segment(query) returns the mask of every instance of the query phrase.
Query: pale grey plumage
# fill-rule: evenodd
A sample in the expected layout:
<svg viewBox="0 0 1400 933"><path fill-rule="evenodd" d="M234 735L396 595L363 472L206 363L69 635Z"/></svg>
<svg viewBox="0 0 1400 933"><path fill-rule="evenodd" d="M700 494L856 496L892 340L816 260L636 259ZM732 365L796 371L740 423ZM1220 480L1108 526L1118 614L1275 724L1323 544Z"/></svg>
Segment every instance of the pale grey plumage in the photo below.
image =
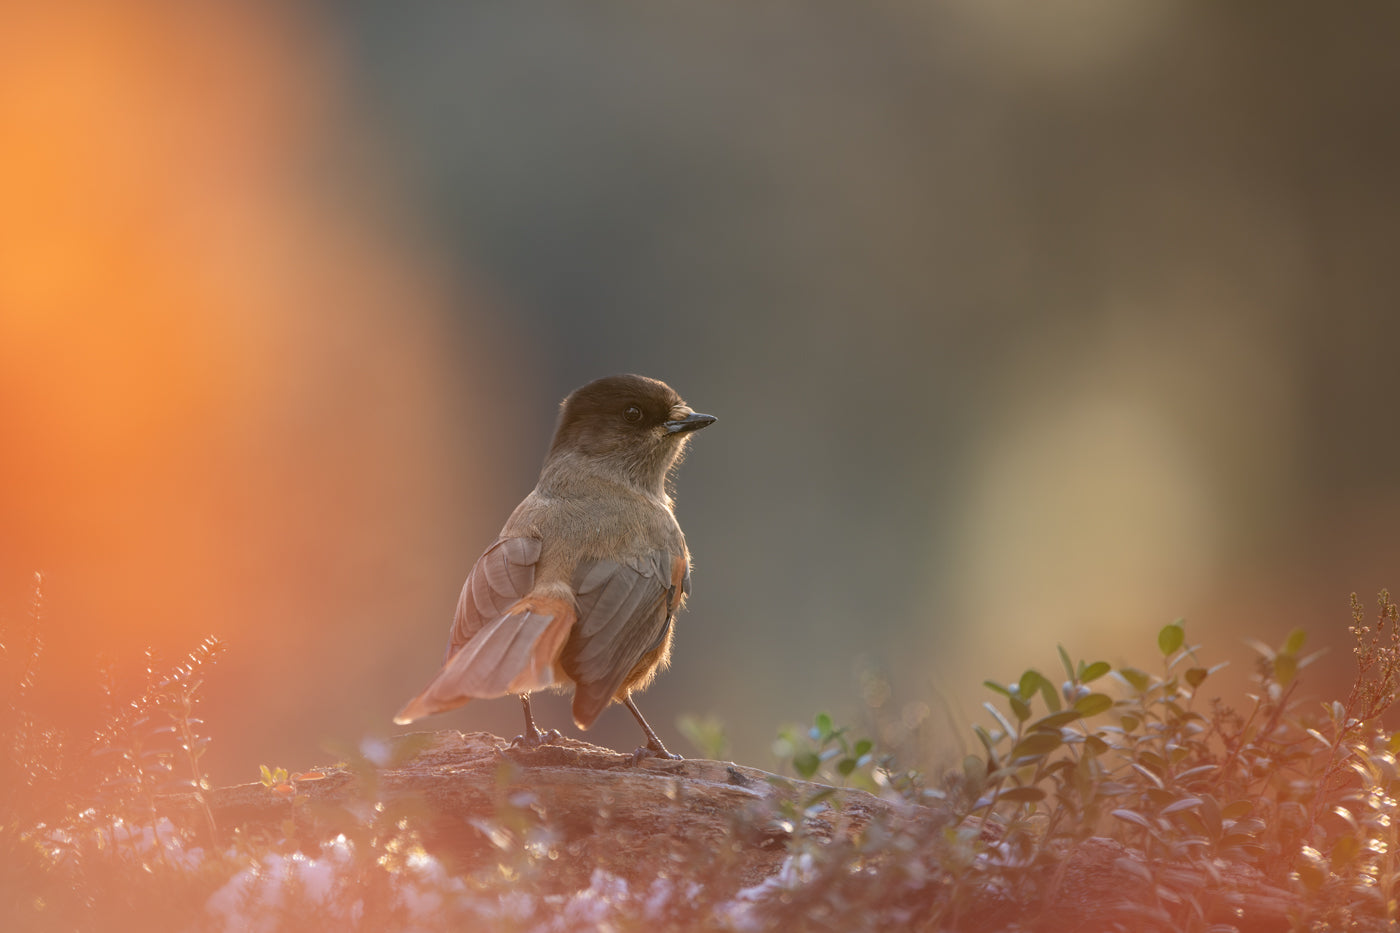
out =
<svg viewBox="0 0 1400 933"><path fill-rule="evenodd" d="M664 383L638 376L614 376L584 386L566 399L538 484L510 516L498 538L474 566L462 590L450 635L447 661L430 685L395 717L401 723L457 706L473 697L489 697L512 691L525 697L528 740L542 741L529 710L528 692L552 686L575 685L574 719L586 729L613 699L624 701L646 733L651 752L670 756L630 699L668 662L675 616L689 591L689 552L673 512L668 480L691 432L716 420L694 412Z"/></svg>

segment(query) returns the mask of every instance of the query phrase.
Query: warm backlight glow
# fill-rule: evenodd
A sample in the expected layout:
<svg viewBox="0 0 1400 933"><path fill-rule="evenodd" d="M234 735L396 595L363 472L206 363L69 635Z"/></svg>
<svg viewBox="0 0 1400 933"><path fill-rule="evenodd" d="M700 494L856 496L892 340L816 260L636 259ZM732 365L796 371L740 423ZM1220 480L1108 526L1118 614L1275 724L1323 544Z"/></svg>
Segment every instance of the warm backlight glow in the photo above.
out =
<svg viewBox="0 0 1400 933"><path fill-rule="evenodd" d="M439 290L372 210L372 184L354 175L356 138L337 109L335 58L323 37L280 5L150 2L117 5L11 4L0 15L0 322L0 564L7 611L21 612L32 572L46 574L45 659L39 688L75 716L95 708L94 671L98 657L137 666L147 644L173 662L207 632L228 640L232 651L211 688L239 695L239 722L216 727L224 755L244 728L274 748L290 720L313 730L298 743L310 750L336 726L288 715L353 680L361 690L384 658L357 632L440 619L447 607L415 605L393 581L415 558L453 560L438 536L449 529L436 509L454 508L471 465L452 461L464 395L452 376ZM386 720L406 678L388 684L379 719ZM357 706L355 729L374 715L372 701Z"/></svg>

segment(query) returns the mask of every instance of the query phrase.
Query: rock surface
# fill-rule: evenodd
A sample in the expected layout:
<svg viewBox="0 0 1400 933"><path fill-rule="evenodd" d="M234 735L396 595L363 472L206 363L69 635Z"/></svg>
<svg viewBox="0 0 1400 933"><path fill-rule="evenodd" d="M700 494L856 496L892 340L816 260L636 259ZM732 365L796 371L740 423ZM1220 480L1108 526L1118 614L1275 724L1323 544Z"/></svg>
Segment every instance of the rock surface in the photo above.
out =
<svg viewBox="0 0 1400 933"><path fill-rule="evenodd" d="M681 874L699 858L717 861L705 874L737 889L763 880L779 870L794 823L784 818L784 801L796 807L820 794L831 806L804 823L803 834L817 840L851 837L876 818L910 818L909 808L863 792L790 779L730 762L641 758L566 738L534 748L516 748L494 734L447 732L410 734L395 739L378 768L363 763L322 768L273 787L257 782L212 791L210 803L218 826L285 834L289 829L306 842L356 832L376 815L365 811L373 802L381 814L415 818L425 850L462 870L478 867L512 844L543 846L552 852L551 876L561 889L584 883L596 868L629 879L655 878L659 872ZM195 820L194 804L187 801L186 818ZM920 819L938 819L932 811L921 811Z"/></svg>
<svg viewBox="0 0 1400 933"><path fill-rule="evenodd" d="M529 853L517 863L536 866L530 884L564 894L587 888L597 870L644 888L659 878L702 884L710 903L776 893L765 909L791 913L793 923L822 898L879 910L895 898L910 917L941 915L936 846L949 820L941 811L884 799L865 792L795 780L725 761L642 759L568 738L534 748L518 748L491 734L444 732L398 736L370 761L360 760L289 777L285 782L247 784L214 790L208 798L217 826L312 851L327 839L414 828L421 848L460 875L509 863L512 853ZM1299 901L1244 865L1212 865L1207 873L1148 863L1138 851L1111 839L1090 837L1064 850L1046 903L1018 904L1010 890L979 889L954 921L959 930L1025 929L1053 933L1085 933L1118 929L1161 929L1161 911L1175 906L1171 891L1197 891L1204 922L1251 933L1288 930ZM794 882L791 844L798 835L803 845L846 853ZM859 871L841 859L860 851L860 840L903 831L913 849L864 850ZM203 818L196 800L189 795L176 802L171 815L196 827ZM991 826L982 829L983 842L995 852L1000 834Z"/></svg>

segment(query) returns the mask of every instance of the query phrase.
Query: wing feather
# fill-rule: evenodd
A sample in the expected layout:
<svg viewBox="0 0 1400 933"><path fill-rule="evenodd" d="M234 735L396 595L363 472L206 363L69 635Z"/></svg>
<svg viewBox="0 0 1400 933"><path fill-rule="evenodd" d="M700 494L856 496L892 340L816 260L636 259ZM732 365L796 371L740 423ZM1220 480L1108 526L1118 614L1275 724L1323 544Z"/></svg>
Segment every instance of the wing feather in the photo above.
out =
<svg viewBox="0 0 1400 933"><path fill-rule="evenodd" d="M543 689L557 682L556 662L576 618L571 600L530 597L543 542L530 536L498 539L477 561L462 590L450 635L444 664L424 691L403 708L394 721L404 723L458 706L473 698L488 698Z"/></svg>
<svg viewBox="0 0 1400 933"><path fill-rule="evenodd" d="M527 600L518 603L514 610L491 622L473 636L466 646L452 655L422 693L407 704L394 719L403 724L430 714L454 708L472 699L494 698L510 693L527 693L553 685L557 680L554 666L574 620L573 610L561 600L545 599Z"/></svg>
<svg viewBox="0 0 1400 933"><path fill-rule="evenodd" d="M542 549L541 539L532 537L511 537L497 540L478 560L464 585L451 631L446 654L449 658L463 647L478 632L507 613L513 605L529 593L534 583L536 565Z"/></svg>
<svg viewBox="0 0 1400 933"><path fill-rule="evenodd" d="M612 699L640 661L665 637L670 618L671 557L666 551L656 551L646 558L620 563L606 559L586 561L577 568L574 579L578 616L575 632L566 645L562 658L565 672L575 681L574 718L583 728L591 724Z"/></svg>

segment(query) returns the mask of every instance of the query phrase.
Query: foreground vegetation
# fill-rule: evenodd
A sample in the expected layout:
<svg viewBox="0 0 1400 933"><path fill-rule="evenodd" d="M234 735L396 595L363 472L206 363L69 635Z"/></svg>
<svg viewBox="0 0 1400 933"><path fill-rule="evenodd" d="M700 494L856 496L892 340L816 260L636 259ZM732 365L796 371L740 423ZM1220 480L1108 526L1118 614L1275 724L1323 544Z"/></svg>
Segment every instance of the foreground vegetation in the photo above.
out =
<svg viewBox="0 0 1400 933"><path fill-rule="evenodd" d="M434 846L420 809L384 801L375 777L415 753L413 745L361 747L339 767L356 776L354 800L339 803L334 833L297 814L324 773L262 768L264 794L288 807L281 825L224 823L199 763L207 738L196 715L200 681L223 647L210 638L170 671L151 663L142 695L109 705L106 723L95 735L70 736L48 726L31 706L43 655L40 616L0 627L0 788L0 914L6 930L398 930L752 930L781 929L1066 930L1382 930L1397 921L1398 742L1380 726L1400 687L1400 610L1383 591L1374 612L1351 600L1357 676L1347 696L1323 705L1296 699L1309 656L1301 630L1277 646L1258 645L1247 704L1237 710L1209 697L1226 672L1209 664L1180 622L1162 627L1142 668L1081 660L1060 649L1061 672L1026 671L1012 682L989 681L988 721L972 727L978 750L948 772L927 775L820 715L810 729L785 733L778 768L803 782L775 776L768 811L733 813L728 838L705 851L678 837L675 858L647 876L557 870L570 841L519 769L502 769L496 801L469 821L490 858L463 863ZM889 801L883 816L833 833L849 795L837 787L863 788ZM744 882L733 877L736 854L747 846L780 846L776 871ZM697 743L719 745L715 727L691 723Z"/></svg>

